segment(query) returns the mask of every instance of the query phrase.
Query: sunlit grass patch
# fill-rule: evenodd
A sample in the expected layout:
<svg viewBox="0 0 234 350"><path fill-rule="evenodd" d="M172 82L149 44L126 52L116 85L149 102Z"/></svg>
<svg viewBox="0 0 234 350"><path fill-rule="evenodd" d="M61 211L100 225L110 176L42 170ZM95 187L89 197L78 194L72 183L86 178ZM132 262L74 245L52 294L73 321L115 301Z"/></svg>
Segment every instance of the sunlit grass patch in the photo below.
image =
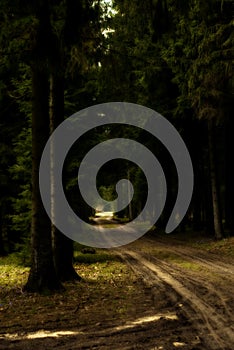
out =
<svg viewBox="0 0 234 350"><path fill-rule="evenodd" d="M17 257L13 254L8 256L0 258L0 287L6 289L17 288L21 288L26 281L27 279L29 268L24 266L20 265Z"/></svg>
<svg viewBox="0 0 234 350"><path fill-rule="evenodd" d="M179 266L192 271L199 271L203 270L203 267L200 265L194 262L184 261L180 261L176 263L179 265Z"/></svg>
<svg viewBox="0 0 234 350"><path fill-rule="evenodd" d="M104 262L98 262L86 264L87 263L82 263L76 264L76 268L79 274L84 280L95 281L100 280L98 281L103 281L107 283L111 282L111 284L115 278L115 280L120 280L126 277L127 273L129 273L129 271L125 264L119 261L106 261Z"/></svg>
<svg viewBox="0 0 234 350"><path fill-rule="evenodd" d="M168 251L158 250L154 253L156 257L160 259L174 264L186 269L194 271L198 271L202 270L202 266L201 265L197 263L192 261L188 261L187 259L182 257L182 256L175 253Z"/></svg>

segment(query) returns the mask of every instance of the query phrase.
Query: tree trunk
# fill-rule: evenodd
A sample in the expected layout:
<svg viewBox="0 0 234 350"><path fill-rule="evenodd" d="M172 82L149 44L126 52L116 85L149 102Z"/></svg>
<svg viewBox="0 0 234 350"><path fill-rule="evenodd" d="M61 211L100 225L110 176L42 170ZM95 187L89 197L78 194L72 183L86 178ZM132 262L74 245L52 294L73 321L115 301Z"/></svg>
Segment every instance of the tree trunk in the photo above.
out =
<svg viewBox="0 0 234 350"><path fill-rule="evenodd" d="M51 64L50 89L50 132L52 133L55 129L64 119L64 75L61 53L57 48L57 55L54 56L57 60ZM56 272L60 280L62 281L81 280L81 278L76 272L73 266L73 242L71 240L58 230L56 226L52 225L52 230L54 254L54 259ZM51 215L54 216L59 215L59 203L55 203L54 199L56 190L56 178L54 175L54 167L53 169L54 160L57 156L55 147L52 145L51 172L51 194L52 210ZM56 44L55 50L58 46Z"/></svg>
<svg viewBox="0 0 234 350"><path fill-rule="evenodd" d="M3 217L4 217L2 208L0 205L0 256L5 256L6 254L5 248L4 246L3 231L4 224L3 223Z"/></svg>
<svg viewBox="0 0 234 350"><path fill-rule="evenodd" d="M234 236L234 171L232 166L233 160L233 150L234 146L233 137L234 123L233 118L230 114L227 118L225 128L226 128L225 149L225 158L226 156L225 163L225 227L230 234Z"/></svg>
<svg viewBox="0 0 234 350"><path fill-rule="evenodd" d="M55 265L57 273L61 281L80 281L82 278L78 275L73 266L73 241L71 240L55 228L54 237L54 253Z"/></svg>
<svg viewBox="0 0 234 350"><path fill-rule="evenodd" d="M207 175L204 180L205 189L204 192L204 206L203 210L204 226L206 232L209 236L214 234L215 231L214 226L214 215L213 204L212 191L212 187L210 179L210 174L207 174Z"/></svg>
<svg viewBox="0 0 234 350"><path fill-rule="evenodd" d="M33 52L32 73L32 156L32 223L31 227L32 233L31 241L32 253L31 267L27 283L23 289L30 292L39 292L44 293L49 291L62 289L62 287L55 271L52 252L51 223L49 218L45 210L41 199L39 185L39 169L41 156L45 145L49 136L49 110L48 99L49 95L48 74L48 64L47 59L48 51L48 38L49 14L47 1L38 1L37 15L38 25Z"/></svg>
<svg viewBox="0 0 234 350"><path fill-rule="evenodd" d="M197 172L197 179L195 175L195 179L194 191L193 200L193 228L195 231L199 231L201 230L203 226L202 219L202 203L203 195L201 187L199 185L201 180L199 172Z"/></svg>
<svg viewBox="0 0 234 350"><path fill-rule="evenodd" d="M215 161L215 152L214 133L214 129L215 127L214 122L212 119L208 121L208 127L209 149L210 171L211 188L212 194L213 213L214 223L214 229L215 237L216 239L220 239L223 237L223 233L221 217L220 204L219 194L219 190L217 180L217 175Z"/></svg>
<svg viewBox="0 0 234 350"><path fill-rule="evenodd" d="M32 256L31 267L29 277L24 289L31 292L46 292L49 290L57 290L61 288L61 285L56 274L53 262L51 231L51 223L49 218L46 213L41 199L39 187L39 171L40 159L46 142L49 135L48 95L48 77L44 70L37 65L34 65L32 71L33 97L32 130L32 228Z"/></svg>
<svg viewBox="0 0 234 350"><path fill-rule="evenodd" d="M201 231L204 225L202 218L202 211L204 203L204 155L202 158L202 150L199 144L198 146L196 140L193 135L197 135L199 131L201 134L201 126L195 129L194 134L189 128L189 134L193 136L192 141L190 144L190 153L192 157L194 170L194 188L192 200L192 215L193 213L192 224L194 231ZM195 127L196 125L194 121Z"/></svg>

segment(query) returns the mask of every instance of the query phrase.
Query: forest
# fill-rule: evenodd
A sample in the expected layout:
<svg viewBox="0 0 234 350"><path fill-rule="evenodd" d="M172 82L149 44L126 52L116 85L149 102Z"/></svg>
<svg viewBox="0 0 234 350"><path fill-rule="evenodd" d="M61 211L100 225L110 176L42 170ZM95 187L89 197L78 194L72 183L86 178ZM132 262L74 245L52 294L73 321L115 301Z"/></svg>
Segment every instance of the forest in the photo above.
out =
<svg viewBox="0 0 234 350"><path fill-rule="evenodd" d="M231 349L234 341L232 308L234 304L232 293L234 286L232 272L234 268L234 171L232 166L234 145L233 92L233 0L227 0L107 0L1 0L0 5L0 349L30 349L33 345L25 335L37 331L68 330L67 335L48 335L35 343L37 349L153 349ZM88 224L96 211L86 203L77 185L77 171L85 155L95 146L107 140L120 137L134 139L148 148L158 159L164 171L167 184L166 204L160 217L144 237L129 246L110 250L86 246L70 239L53 224L47 214L41 198L39 183L39 167L44 148L50 136L62 122L75 113L89 107L110 102L127 102L147 107L161 114L176 128L184 141L191 157L194 175L194 186L191 202L184 218L171 234L165 234L165 228L178 194L178 181L175 164L166 148L147 131L132 126L109 124L96 127L82 135L72 146L64 163L63 174L64 191L72 210ZM134 194L130 204L114 216L117 223L123 226L140 215L146 202L148 192L146 176L142 170L130 160L117 159L107 162L97 175L97 191L107 202L116 199L116 183L125 177L133 184ZM103 221L96 225L101 231L116 224ZM140 315L150 318L154 313L160 317L139 323ZM174 305L178 308L175 319L162 315L175 312ZM157 326L161 338L151 330ZM54 305L61 305L63 317ZM11 333L17 334L14 339L5 335ZM162 301L164 293L168 302ZM107 301L106 310L102 300ZM127 292L123 298L123 287Z"/></svg>

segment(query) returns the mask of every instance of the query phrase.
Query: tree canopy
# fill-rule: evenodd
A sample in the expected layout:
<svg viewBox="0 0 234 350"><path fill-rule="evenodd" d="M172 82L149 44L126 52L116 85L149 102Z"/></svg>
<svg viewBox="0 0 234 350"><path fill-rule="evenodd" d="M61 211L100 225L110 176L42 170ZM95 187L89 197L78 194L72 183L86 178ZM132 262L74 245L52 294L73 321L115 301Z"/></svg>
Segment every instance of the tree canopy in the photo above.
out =
<svg viewBox="0 0 234 350"><path fill-rule="evenodd" d="M195 176L195 186L192 201L187 214L179 229L202 230L218 239L226 235L233 235L233 194L233 171L231 166L233 143L233 118L232 114L233 88L233 33L232 0L210 0L205 2L200 0L179 1L163 0L130 1L125 0L101 1L65 0L36 0L32 2L3 0L0 7L0 254L6 254L16 250L23 251L24 260L29 262L30 237L32 236L32 269L27 288L33 290L61 288L60 281L69 277L76 278L72 270L72 245L52 227L49 219L44 211L40 198L38 179L39 162L45 144L51 132L66 118L75 112L98 103L118 101L132 102L152 108L172 122L183 137L191 155ZM168 195L165 210L156 226L163 230L176 197L177 187L175 167L164 148L146 132L124 126L116 127L112 125L101 127L86 135L71 150L65 165L64 178L66 193L76 213L88 221L93 210L84 203L80 193L77 197L77 168L86 152L100 142L113 137L129 137L143 143L162 161L168 184ZM115 184L122 177L130 179L134 185L135 193L132 203L118 216L132 218L140 214L147 196L147 184L144 174L130 162L115 161L104 166L96 183L102 195L110 200L115 198ZM70 262L63 272L64 261ZM67 246L65 256L60 248ZM39 262L34 266L36 255ZM42 271L38 275L39 264ZM50 275L58 276L51 280Z"/></svg>

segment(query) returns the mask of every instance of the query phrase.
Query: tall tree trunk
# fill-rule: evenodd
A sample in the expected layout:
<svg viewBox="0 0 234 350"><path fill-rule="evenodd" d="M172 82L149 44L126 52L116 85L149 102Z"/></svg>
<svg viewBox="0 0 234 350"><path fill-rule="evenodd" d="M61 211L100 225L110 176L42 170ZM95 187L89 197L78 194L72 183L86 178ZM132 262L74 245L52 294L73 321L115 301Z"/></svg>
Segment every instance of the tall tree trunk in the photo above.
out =
<svg viewBox="0 0 234 350"><path fill-rule="evenodd" d="M23 289L31 292L39 292L43 293L48 291L61 289L62 287L55 271L52 252L51 223L49 218L45 210L41 199L39 185L39 169L41 156L45 145L49 136L49 104L48 63L47 59L48 53L48 42L49 14L48 5L47 1L38 1L36 14L38 21L38 25L33 52L32 73L32 156L32 227L31 225L32 235L31 240L32 254L31 267L27 283Z"/></svg>
<svg viewBox="0 0 234 350"><path fill-rule="evenodd" d="M56 274L53 261L51 231L51 222L45 210L41 199L39 187L39 171L40 159L46 142L49 135L48 95L48 77L43 68L35 64L32 69L33 99L32 128L32 228L32 257L30 273L24 289L31 292L45 292L49 290L57 290L61 288L61 285Z"/></svg>
<svg viewBox="0 0 234 350"><path fill-rule="evenodd" d="M0 204L0 256L2 256L6 255L5 247L4 246L3 231L4 224L3 223L3 216L4 218L2 206Z"/></svg>
<svg viewBox="0 0 234 350"><path fill-rule="evenodd" d="M233 116L228 114L225 127L226 128L225 149L225 177L225 227L230 235L234 235L234 171L232 166L233 160L233 154L234 142L233 138L234 124Z"/></svg>
<svg viewBox="0 0 234 350"><path fill-rule="evenodd" d="M63 53L58 49L58 45L55 45L57 55L54 56L56 60L51 66L50 87L50 131L53 132L58 125L64 120L64 75L62 57ZM56 272L60 280L62 281L81 280L81 278L76 272L73 266L73 241L60 232L55 225L52 225L52 231L54 250L54 259ZM57 158L56 150L53 146L53 153L51 161L51 182L52 216L59 215L59 203L55 203L54 199L56 188L56 178L53 171L53 160Z"/></svg>
<svg viewBox="0 0 234 350"><path fill-rule="evenodd" d="M215 152L214 133L214 129L215 127L214 122L212 119L208 120L208 130L209 146L209 150L210 172L211 187L212 195L213 211L214 225L214 229L215 237L216 239L220 239L223 237L223 233L221 217L220 203L219 194L219 190L217 180L217 176L215 160Z"/></svg>
<svg viewBox="0 0 234 350"><path fill-rule="evenodd" d="M200 169L195 169L197 170L195 173L195 180L193 196L193 228L195 231L199 231L201 230L203 225L202 220L202 205L203 195L202 188L200 185L201 180L200 173Z"/></svg>
<svg viewBox="0 0 234 350"><path fill-rule="evenodd" d="M192 127L189 126L187 133L189 135L191 135L189 140L187 142L188 147L189 145L189 150L192 158L194 170L194 188L192 200L192 212L193 216L192 223L193 229L196 231L200 231L205 223L202 220L202 212L204 201L204 156L202 153L202 148L200 144L197 144L197 140L196 140L198 133L203 135L203 124L196 120L191 123Z"/></svg>
<svg viewBox="0 0 234 350"><path fill-rule="evenodd" d="M215 230L214 227L214 215L213 204L212 191L212 187L210 179L210 174L207 174L207 175L204 180L205 189L204 192L204 206L203 211L204 225L203 225L207 234L212 236Z"/></svg>

